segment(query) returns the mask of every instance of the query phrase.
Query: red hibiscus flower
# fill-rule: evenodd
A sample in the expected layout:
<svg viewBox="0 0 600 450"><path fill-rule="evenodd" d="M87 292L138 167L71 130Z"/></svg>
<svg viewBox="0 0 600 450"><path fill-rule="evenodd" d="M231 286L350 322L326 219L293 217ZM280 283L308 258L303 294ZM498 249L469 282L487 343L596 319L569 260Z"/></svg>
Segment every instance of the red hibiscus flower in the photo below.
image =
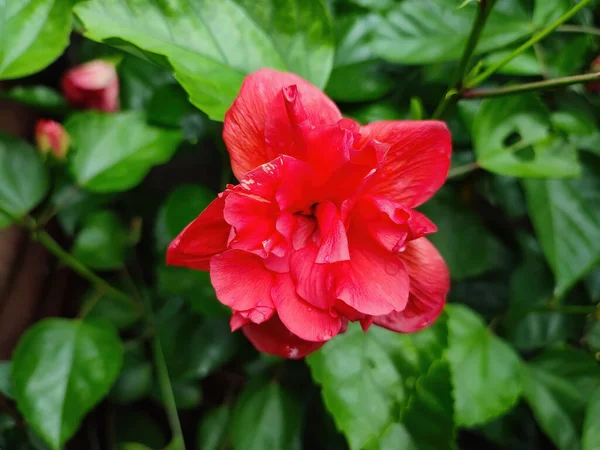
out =
<svg viewBox="0 0 600 450"><path fill-rule="evenodd" d="M429 121L376 122L361 128L357 122L343 118L335 105L322 91L296 75L264 69L247 77L237 98L225 117L223 136L231 157L233 172L241 183L222 192L169 246L166 263L209 271L219 300L232 309L231 330L241 328L258 350L289 358L302 358L345 329L348 321L359 321L366 332L372 323L399 332L414 332L432 323L441 312L450 283L446 263L425 236L437 230L434 224L414 208L426 201L443 185L450 165L451 141L448 129L443 122Z"/></svg>
<svg viewBox="0 0 600 450"><path fill-rule="evenodd" d="M119 110L119 82L117 73L114 65L102 60L94 60L73 68L68 71L61 79L61 87L66 99L71 106L80 109L90 109L107 112L114 112Z"/></svg>

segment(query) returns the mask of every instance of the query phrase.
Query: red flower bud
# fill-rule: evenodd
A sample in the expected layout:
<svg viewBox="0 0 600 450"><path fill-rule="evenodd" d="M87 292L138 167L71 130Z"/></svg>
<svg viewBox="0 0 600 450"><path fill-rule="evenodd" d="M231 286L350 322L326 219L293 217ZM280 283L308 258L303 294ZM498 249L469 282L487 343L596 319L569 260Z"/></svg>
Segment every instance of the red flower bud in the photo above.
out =
<svg viewBox="0 0 600 450"><path fill-rule="evenodd" d="M37 145L41 153L45 155L50 151L54 154L56 158L61 160L65 158L70 145L70 137L61 124L52 120L40 119L37 124L35 132Z"/></svg>
<svg viewBox="0 0 600 450"><path fill-rule="evenodd" d="M114 112L119 110L119 80L114 65L102 60L95 60L73 68L64 75L61 81L62 90L68 102L72 107L80 109L93 109L108 112Z"/></svg>
<svg viewBox="0 0 600 450"><path fill-rule="evenodd" d="M591 92L595 92L600 91L600 81L596 81L588 83L585 86L588 91ZM590 67L590 73L599 73L600 71L600 56L598 56L592 63Z"/></svg>

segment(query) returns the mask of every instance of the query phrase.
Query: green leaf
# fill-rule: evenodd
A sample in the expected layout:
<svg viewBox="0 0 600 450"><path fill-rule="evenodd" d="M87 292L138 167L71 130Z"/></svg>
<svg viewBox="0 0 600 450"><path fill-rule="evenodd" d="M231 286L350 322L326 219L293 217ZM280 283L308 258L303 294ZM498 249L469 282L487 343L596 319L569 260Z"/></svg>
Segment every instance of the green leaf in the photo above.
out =
<svg viewBox="0 0 600 450"><path fill-rule="evenodd" d="M333 99L343 101L363 101L376 100L390 91L395 85L394 76L383 67L380 59L372 49L372 42L373 36L381 22L380 16L373 14L368 15L356 15L335 19L335 32L337 43L333 70L326 88L327 94Z"/></svg>
<svg viewBox="0 0 600 450"><path fill-rule="evenodd" d="M237 349L237 336L231 333L227 320L217 319L202 319L195 314L191 314L185 309L173 308L159 315L157 327L170 375L173 380L194 380L205 377L228 361L234 354Z"/></svg>
<svg viewBox="0 0 600 450"><path fill-rule="evenodd" d="M7 97L11 99L19 102L39 109L43 111L60 114L68 112L69 107L63 96L58 92L46 86L40 85L38 86L18 86L12 89L7 93Z"/></svg>
<svg viewBox="0 0 600 450"><path fill-rule="evenodd" d="M104 270L117 269L123 267L128 246L128 233L117 214L111 211L106 210L96 212L87 217L82 228L76 237L73 245L72 254L79 260L87 266L93 269Z"/></svg>
<svg viewBox="0 0 600 450"><path fill-rule="evenodd" d="M105 323L82 322L77 320L57 319L46 319L33 326L22 336L13 355L12 379L17 406L25 419L50 446L54 450L60 450L65 442L75 433L84 415L105 396L118 375L122 364L123 350L115 328Z"/></svg>
<svg viewBox="0 0 600 450"><path fill-rule="evenodd" d="M456 424L469 427L485 423L503 414L513 407L519 398L522 390L519 358L513 349L491 332L480 317L467 307L460 305L448 305L449 348L447 354L450 365L454 390Z"/></svg>
<svg viewBox="0 0 600 450"><path fill-rule="evenodd" d="M0 393L8 398L13 398L13 392L12 383L10 378L11 370L11 366L12 366L10 361L0 361Z"/></svg>
<svg viewBox="0 0 600 450"><path fill-rule="evenodd" d="M326 83L333 63L333 42L330 21L324 6L320 0L286 0L282 2L245 0L207 0L201 1L183 0L178 2L142 4L135 0L90 0L75 6L75 12L84 25L86 37L98 41L118 38L131 43L146 52L166 57L173 68L177 79L190 95L192 103L216 120L221 120L237 94L245 75L264 67L295 72L322 88Z"/></svg>
<svg viewBox="0 0 600 450"><path fill-rule="evenodd" d="M366 334L357 326L350 326L347 332L326 344L322 349L310 355L307 359L313 378L322 388L322 395L327 409L333 417L338 429L344 433L352 450L361 449L370 443L376 442L382 436L389 425L399 420L398 410L405 408L419 378L427 373L433 361L441 360L446 344L446 329L445 320L441 319L433 326L418 333L406 335L393 333L384 329L373 327Z"/></svg>
<svg viewBox="0 0 600 450"><path fill-rule="evenodd" d="M47 66L57 58L68 45L71 28L71 12L72 0L23 0L18 2L12 1L3 1L0 6L0 33L3 37L0 41L0 79L11 79L23 77L39 71Z"/></svg>
<svg viewBox="0 0 600 450"><path fill-rule="evenodd" d="M572 0L535 0L535 4L533 18L533 22L538 26L543 28L560 17L569 10L572 4Z"/></svg>
<svg viewBox="0 0 600 450"><path fill-rule="evenodd" d="M70 162L70 170L79 185L90 191L99 192L114 192L127 190L139 184L152 166L167 162L173 155L181 139L181 132L169 131L148 126L145 122L143 114L138 112L127 112L115 114L105 114L97 112L86 112L72 116L65 126L72 138L76 151Z"/></svg>
<svg viewBox="0 0 600 450"><path fill-rule="evenodd" d="M12 217L19 218L30 212L45 196L49 188L49 177L40 155L29 144L9 136L0 133L0 230L12 223ZM7 217L2 211L8 213L11 217Z"/></svg>
<svg viewBox="0 0 600 450"><path fill-rule="evenodd" d="M150 392L153 382L153 372L151 363L145 357L144 350L141 346L137 345L133 347L126 349L124 356L124 364L118 378L110 391L109 397L114 403L127 404L132 403L143 398Z"/></svg>
<svg viewBox="0 0 600 450"><path fill-rule="evenodd" d="M548 351L535 361L528 364L523 364L523 379L524 395L531 408L540 426L560 450L576 450L581 448L580 438L582 431L585 409L593 393L600 385L600 370L595 362L586 352L566 347Z"/></svg>
<svg viewBox="0 0 600 450"><path fill-rule="evenodd" d="M453 279L460 280L480 275L493 268L497 261L500 250L500 245L493 235L488 232L477 215L470 209L461 203L456 192L451 188L447 187L440 190L433 198L419 209L438 226L438 231L429 237L441 253L448 265Z"/></svg>
<svg viewBox="0 0 600 450"><path fill-rule="evenodd" d="M171 387L176 405L177 409L186 410L197 408L202 403L203 393L201 385L196 382L184 380L176 380L171 382ZM155 383L153 387L151 395L157 401L161 402L165 407L166 404L162 397L163 393L158 383Z"/></svg>
<svg viewBox="0 0 600 450"><path fill-rule="evenodd" d="M599 388L592 397L587 408L583 427L582 450L600 450L600 427L598 426L600 423L600 390Z"/></svg>
<svg viewBox="0 0 600 450"><path fill-rule="evenodd" d="M385 26L381 26L374 42L374 49L381 57L395 63L412 64L426 64L459 59L466 44L470 30L474 21L478 5L471 3L459 9L456 0L404 0L385 14ZM531 30L528 16L515 0L500 2L494 9L489 18L478 42L476 53L487 52L507 45L529 34Z"/></svg>
<svg viewBox="0 0 600 450"><path fill-rule="evenodd" d="M235 405L230 425L232 446L234 450L292 450L295 446L294 438L300 426L301 418L301 410L299 402L295 399L278 384L274 382L265 383L258 380L244 389Z"/></svg>
<svg viewBox="0 0 600 450"><path fill-rule="evenodd" d="M164 252L173 239L208 206L209 203L215 199L216 195L213 191L203 186L197 185L181 185L171 192L159 211L155 228L155 235L156 245L160 252Z"/></svg>
<svg viewBox="0 0 600 450"><path fill-rule="evenodd" d="M136 409L128 408L120 408L116 410L114 417L115 439L121 446L125 443L138 443L144 445L153 450L162 449L166 446L168 441L163 429L149 413L147 408L140 408Z"/></svg>
<svg viewBox="0 0 600 450"><path fill-rule="evenodd" d="M583 173L581 179L569 180L525 180L524 185L531 218L547 259L556 277L554 295L559 297L565 294L572 285L592 269L600 260L600 211L596 206L600 200L600 162L597 157L582 153Z"/></svg>
<svg viewBox="0 0 600 450"><path fill-rule="evenodd" d="M510 304L506 326L508 339L517 349L525 351L547 346L551 344L566 340L573 335L577 324L573 317L557 312L532 312L528 310L538 307L542 308L548 305L552 299L553 289L553 277L541 255L525 248L523 252L525 256L523 261L513 272L510 283Z"/></svg>
<svg viewBox="0 0 600 450"><path fill-rule="evenodd" d="M196 450L219 450L224 448L224 443L227 437L229 420L231 415L231 408L226 404L218 407L206 413L200 422L196 444Z"/></svg>
<svg viewBox="0 0 600 450"><path fill-rule="evenodd" d="M114 325L119 329L127 329L137 322L141 315L141 311L136 310L133 303L125 303L122 299L113 297L108 293L104 293L95 289L91 289L82 297L82 310L88 311L84 320L95 320L99 319L104 320Z"/></svg>
<svg viewBox="0 0 600 450"><path fill-rule="evenodd" d="M575 148L567 142L551 133L550 113L535 94L520 94L522 95L490 99L483 101L473 126L473 140L478 163L486 170L503 175L522 177L574 177L579 175L580 169Z"/></svg>
<svg viewBox="0 0 600 450"><path fill-rule="evenodd" d="M119 77L120 93L120 98L123 109L144 109L149 106L151 99L158 88L171 84L176 82L170 71L166 68L152 63L132 55L126 55L117 67Z"/></svg>
<svg viewBox="0 0 600 450"><path fill-rule="evenodd" d="M542 68L534 51L530 50L522 53L512 59L498 70L497 73L508 75L529 76L536 76L541 74ZM484 66L490 66L501 61L510 54L511 50L500 50L486 56L482 61L483 61Z"/></svg>

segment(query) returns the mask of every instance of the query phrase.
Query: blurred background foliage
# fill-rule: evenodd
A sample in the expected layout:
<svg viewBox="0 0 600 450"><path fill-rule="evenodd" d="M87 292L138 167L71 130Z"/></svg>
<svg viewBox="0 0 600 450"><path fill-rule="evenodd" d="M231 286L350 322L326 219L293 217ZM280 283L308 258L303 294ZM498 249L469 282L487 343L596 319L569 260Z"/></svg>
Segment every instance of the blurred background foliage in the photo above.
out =
<svg viewBox="0 0 600 450"><path fill-rule="evenodd" d="M462 100L445 111L455 146L448 184L422 209L440 228L432 238L451 268L452 287L446 311L430 329L409 336L372 328L366 335L355 326L303 361L287 361L257 353L239 333L229 333L228 310L217 302L208 274L164 265L168 243L233 179L221 134L223 115L232 102L245 75L263 66L296 72L325 90L346 115L362 122L429 118L450 87L479 6L479 1L437 0L40 0L0 1L0 73L3 108L11 113L25 104L30 115L62 121L73 142L65 163L42 158L32 145L32 125L17 136L0 135L0 227L21 226L48 249L55 245L119 289L115 292L101 282L89 285L58 261L37 259L51 274L67 272L66 304L48 318L28 325L13 351L14 342L5 339L0 367L0 450L99 450L297 450L302 449L433 450L448 449L599 450L600 410L600 132L598 126L600 95L593 85L578 85L497 98ZM537 44L516 56L483 84L489 88L587 73L600 50L599 1L589 4ZM482 34L467 79L496 63L537 32L565 15L579 2L568 0L497 0ZM118 65L121 111L111 114L72 111L58 89L60 77L68 68L100 57ZM0 282L0 317L11 322L10 281Z"/></svg>

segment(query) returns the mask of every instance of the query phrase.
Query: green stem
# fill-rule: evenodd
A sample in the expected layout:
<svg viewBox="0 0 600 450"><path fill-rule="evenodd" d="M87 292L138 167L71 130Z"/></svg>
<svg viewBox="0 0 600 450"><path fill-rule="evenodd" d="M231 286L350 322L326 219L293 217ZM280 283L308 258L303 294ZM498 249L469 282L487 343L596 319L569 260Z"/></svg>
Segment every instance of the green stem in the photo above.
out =
<svg viewBox="0 0 600 450"><path fill-rule="evenodd" d="M132 298L125 293L114 287L98 276L65 250L44 230L40 230L30 229L33 239L41 244L67 266L84 278L88 280L100 290L108 294L111 294L114 298L129 304L134 304Z"/></svg>
<svg viewBox="0 0 600 450"><path fill-rule="evenodd" d="M476 162L472 162L474 163L471 163L452 168L448 173L447 179L452 179L466 174L478 169L480 167L478 163Z"/></svg>
<svg viewBox="0 0 600 450"><path fill-rule="evenodd" d="M600 73L587 74L551 79L542 81L488 89L474 89L463 92L461 96L462 99L469 99L493 97L508 95L523 92L534 91L553 87L584 83L600 80Z"/></svg>
<svg viewBox="0 0 600 450"><path fill-rule="evenodd" d="M461 88L463 83L463 79L468 68L469 63L476 48L479 39L488 17L494 6L497 0L483 0L479 3L478 14L474 22L468 39L453 79L449 86L446 94L437 107L432 117L434 119L439 119L450 105L457 100Z"/></svg>
<svg viewBox="0 0 600 450"><path fill-rule="evenodd" d="M586 26L570 25L562 25L557 28L558 33L559 32L571 33L575 33L590 34L600 36L600 29L593 27Z"/></svg>
<svg viewBox="0 0 600 450"><path fill-rule="evenodd" d="M156 367L158 381L163 401L167 412L167 416L172 433L172 443L176 442L181 444L181 450L185 450L183 435L171 382L164 354L158 333L154 333L152 340L152 346L154 362ZM141 295L143 299L148 322L156 329L156 322L151 302L146 291L142 291Z"/></svg>
<svg viewBox="0 0 600 450"><path fill-rule="evenodd" d="M466 83L466 88L471 88L480 84L509 62L514 58L530 48L555 30L566 21L591 2L591 0L581 0L580 2L547 27L535 34L527 41L504 58L498 62L492 65L486 70Z"/></svg>

